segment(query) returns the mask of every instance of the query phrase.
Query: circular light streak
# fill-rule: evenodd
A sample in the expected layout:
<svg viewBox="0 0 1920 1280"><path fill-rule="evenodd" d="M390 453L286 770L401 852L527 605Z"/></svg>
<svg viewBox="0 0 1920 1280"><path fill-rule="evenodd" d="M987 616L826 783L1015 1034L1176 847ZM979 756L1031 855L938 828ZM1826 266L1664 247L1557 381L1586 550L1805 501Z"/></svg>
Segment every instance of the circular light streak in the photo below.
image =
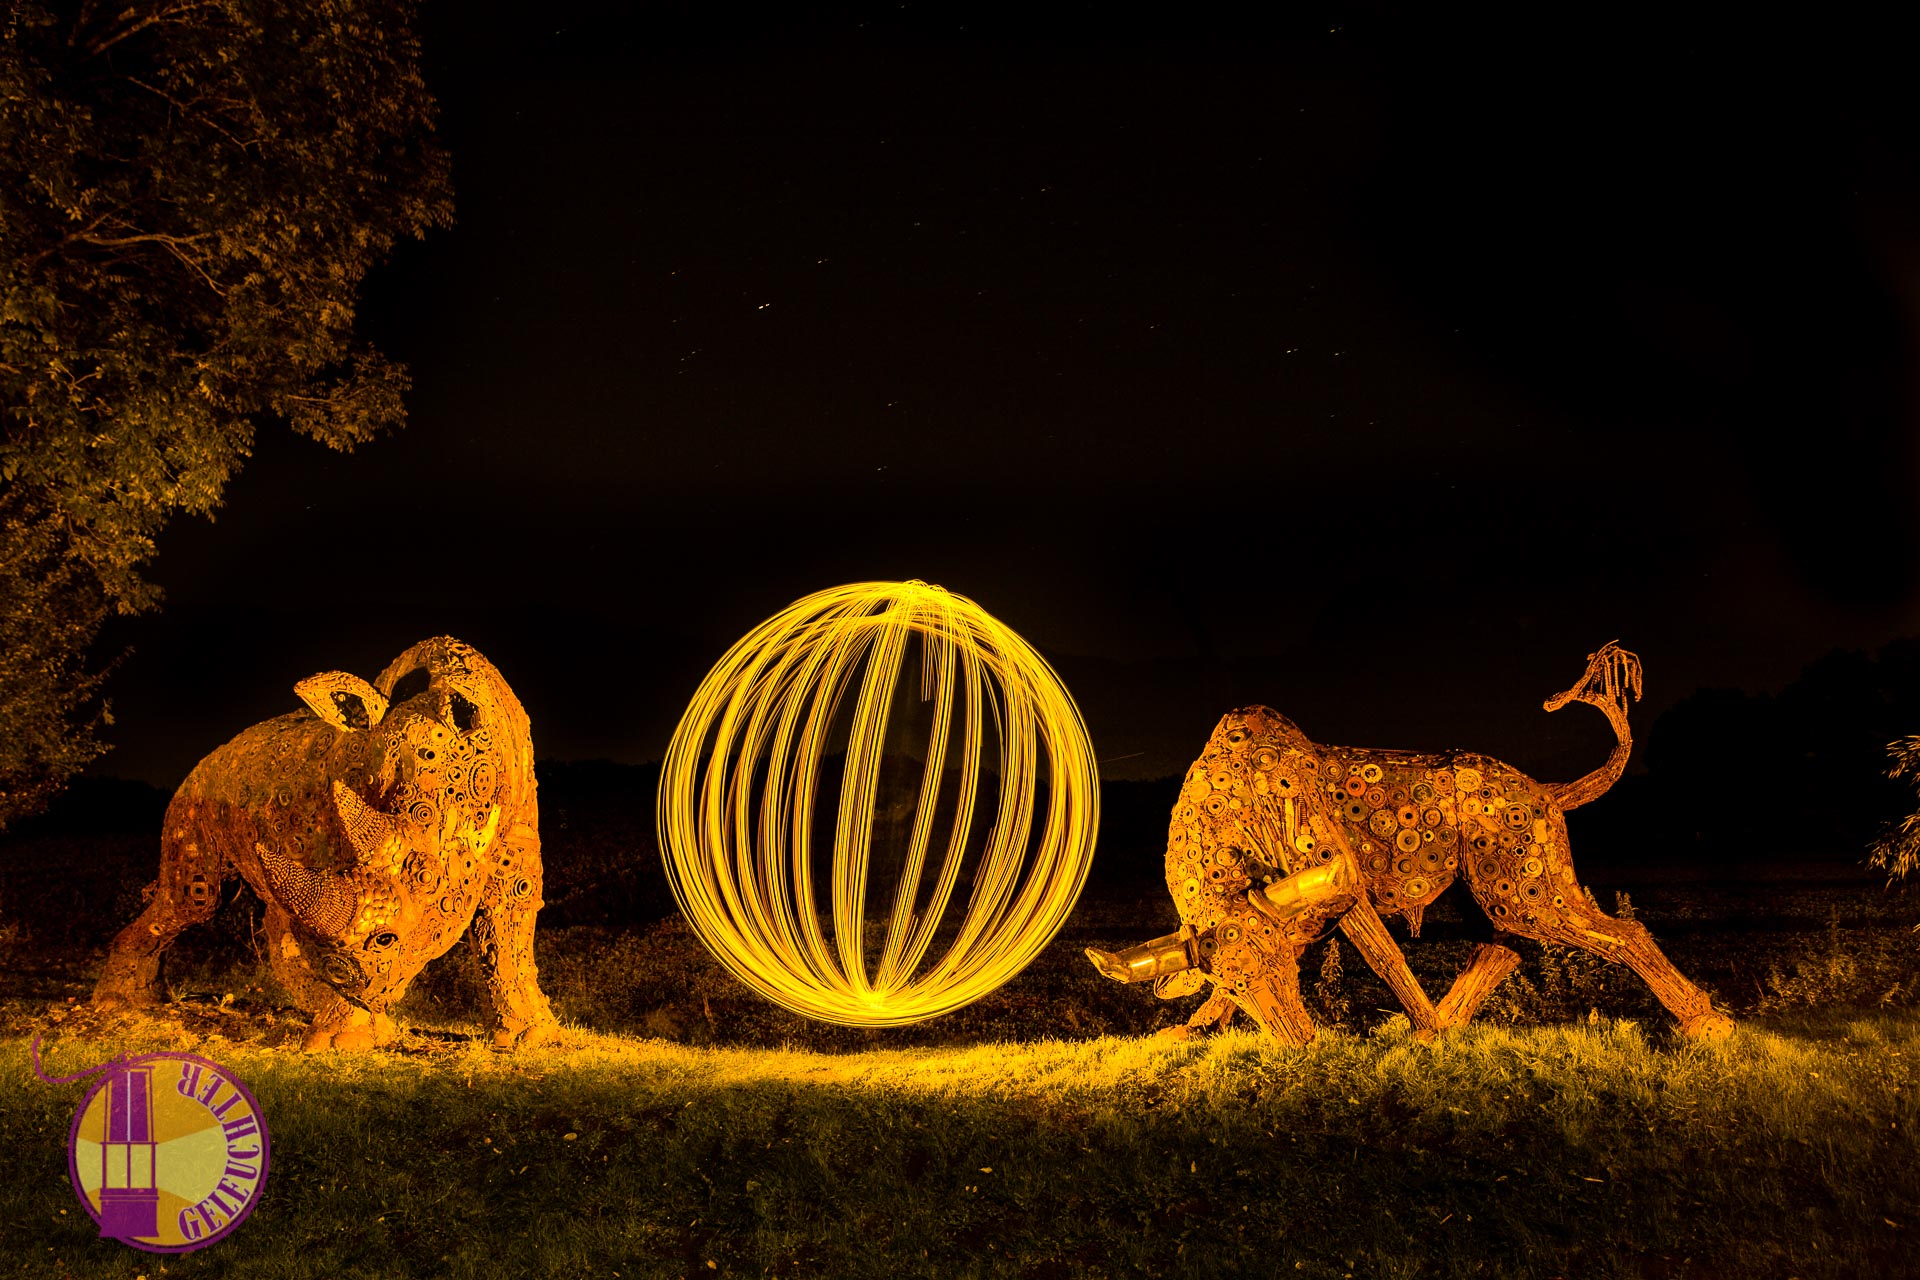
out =
<svg viewBox="0 0 1920 1280"><path fill-rule="evenodd" d="M796 602L736 643L702 682L673 736L662 769L656 815L669 883L695 933L735 976L768 999L810 1018L850 1025L904 1025L950 1012L1004 985L1033 959L1065 922L1089 869L1099 820L1096 763L1083 720L1057 675L1025 641L970 599L918 581L837 586ZM899 868L876 964L869 969L867 911L882 763L897 686L910 649L919 649L919 696L927 722L919 791L904 849L887 850ZM814 823L815 797L833 771L825 757L845 732L829 866L822 867ZM941 927L966 869L973 877L957 926ZM982 779L989 738L998 744L997 765ZM827 929L817 899L822 879L829 899ZM836 715L857 684L851 717Z"/></svg>

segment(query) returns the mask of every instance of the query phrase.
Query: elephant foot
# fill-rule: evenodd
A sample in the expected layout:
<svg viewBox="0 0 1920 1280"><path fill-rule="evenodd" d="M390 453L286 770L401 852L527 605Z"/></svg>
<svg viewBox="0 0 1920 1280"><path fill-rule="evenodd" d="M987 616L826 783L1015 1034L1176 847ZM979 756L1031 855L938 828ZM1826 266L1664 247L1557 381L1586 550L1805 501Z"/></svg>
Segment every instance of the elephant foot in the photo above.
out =
<svg viewBox="0 0 1920 1280"><path fill-rule="evenodd" d="M509 1024L497 1027L492 1034L491 1047L495 1052L508 1052L534 1048L553 1043L561 1033L557 1019L547 1018L533 1023L519 1026Z"/></svg>
<svg viewBox="0 0 1920 1280"><path fill-rule="evenodd" d="M1682 1020L1679 1025L1680 1032L1688 1038L1704 1040L1723 1040L1731 1036L1735 1026L1733 1019L1721 1012L1709 1008L1704 1012Z"/></svg>
<svg viewBox="0 0 1920 1280"><path fill-rule="evenodd" d="M398 1029L391 1017L383 1012L377 1014L341 1002L317 1015L303 1046L306 1052L345 1051L363 1051L387 1045L398 1039Z"/></svg>

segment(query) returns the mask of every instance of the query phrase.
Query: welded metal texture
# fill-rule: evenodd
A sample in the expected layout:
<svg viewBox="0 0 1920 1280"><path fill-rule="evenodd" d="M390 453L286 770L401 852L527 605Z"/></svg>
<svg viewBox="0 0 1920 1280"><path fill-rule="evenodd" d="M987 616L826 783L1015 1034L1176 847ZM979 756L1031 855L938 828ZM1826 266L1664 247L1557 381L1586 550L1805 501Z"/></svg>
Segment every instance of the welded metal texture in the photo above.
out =
<svg viewBox="0 0 1920 1280"><path fill-rule="evenodd" d="M1574 875L1563 813L1604 793L1621 774L1631 749L1627 699L1640 696L1639 658L1612 642L1591 656L1582 680L1544 704L1549 712L1578 700L1601 709L1616 730L1617 745L1605 766L1571 784L1541 784L1496 759L1465 752L1420 753L1317 745L1282 715L1266 707L1246 707L1224 716L1185 781L1169 825L1166 880L1191 941L1192 966L1214 990L1187 1027L1224 1026L1237 1008L1281 1038L1304 1044L1314 1033L1297 988L1300 951L1336 924L1395 992L1422 1037L1465 1022L1519 962L1515 952L1499 944L1481 946L1437 1007L1426 997L1380 918L1402 916L1417 939L1425 909L1460 878L1497 930L1538 941L1573 946L1633 968L1690 1035L1724 1036L1733 1023L1669 962L1642 924L1603 913ZM1144 960L1134 950L1088 953L1101 972L1124 981ZM1198 984L1170 982L1163 963L1152 973L1162 994L1186 994Z"/></svg>
<svg viewBox="0 0 1920 1280"><path fill-rule="evenodd" d="M558 1027L538 984L533 952L534 921L541 901L542 870L530 727L526 714L497 669L469 645L441 636L410 647L371 684L347 672L323 672L294 686L306 708L251 727L200 761L172 798L163 825L159 874L139 918L116 936L93 995L95 1004L143 1006L165 1000L159 977L162 953L183 928L213 915L225 880L238 874L265 903L265 932L274 976L298 1005L314 1015L307 1048L364 1048L388 1042L398 1033L388 1012L420 970L469 931L488 975L495 1047L511 1048L544 1040Z"/></svg>

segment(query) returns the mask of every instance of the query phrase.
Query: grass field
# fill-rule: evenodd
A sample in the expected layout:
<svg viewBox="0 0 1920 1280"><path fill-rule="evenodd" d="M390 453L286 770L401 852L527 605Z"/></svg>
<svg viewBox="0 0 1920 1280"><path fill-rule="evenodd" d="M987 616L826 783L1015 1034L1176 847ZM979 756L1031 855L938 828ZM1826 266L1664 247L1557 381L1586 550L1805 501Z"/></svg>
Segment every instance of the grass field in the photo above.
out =
<svg viewBox="0 0 1920 1280"><path fill-rule="evenodd" d="M403 1051L327 1060L248 1042L245 1016L191 1007L134 1035L62 1039L48 1067L65 1071L122 1048L192 1047L237 1069L273 1121L275 1163L261 1208L235 1236L204 1252L160 1261L95 1238L65 1185L63 1139L78 1089L37 1086L17 1036L2 1045L0 1214L21 1246L14 1274L93 1276L780 1275L1845 1276L1913 1274L1920 1187L1920 1017L1796 1018L1713 1047L1674 1045L1630 1022L1468 1030L1432 1047L1410 1040L1398 1019L1365 1036L1334 1032L1295 1052L1240 1031L1190 1045L1133 1036L850 1053L695 1047L577 1031L566 1047L514 1058L416 1034Z"/></svg>
<svg viewBox="0 0 1920 1280"><path fill-rule="evenodd" d="M394 1051L315 1058L297 1052L304 1022L271 985L256 949L258 910L244 894L180 943L167 972L177 1001L151 1021L97 1016L83 1003L108 933L134 913L152 842L93 840L0 850L0 1277L671 1276L689 1275L1786 1277L1919 1275L1920 904L1844 867L1694 880L1626 873L1599 893L1644 918L1675 960L1742 1021L1728 1044L1682 1044L1632 975L1577 954L1538 947L1474 1026L1430 1046L1413 1041L1382 986L1337 945L1307 955L1308 1000L1328 1030L1307 1050L1281 1049L1244 1030L1186 1045L1151 1037L1191 1007L1098 978L1079 948L1135 942L1171 926L1170 903L1119 881L1096 881L1062 937L1013 983L956 1015L892 1033L829 1028L795 1019L741 991L673 918L618 919L589 862L555 839L539 958L568 1043L512 1058L479 1049L476 972L464 946L428 971L400 1012L408 1034ZM131 1049L189 1048L232 1066L257 1093L274 1128L274 1163L259 1211L232 1237L201 1253L158 1259L97 1238L66 1184L64 1137L82 1088L33 1081L26 1043L39 1032L56 1075ZM1445 910L1406 951L1429 990L1440 990L1470 944Z"/></svg>

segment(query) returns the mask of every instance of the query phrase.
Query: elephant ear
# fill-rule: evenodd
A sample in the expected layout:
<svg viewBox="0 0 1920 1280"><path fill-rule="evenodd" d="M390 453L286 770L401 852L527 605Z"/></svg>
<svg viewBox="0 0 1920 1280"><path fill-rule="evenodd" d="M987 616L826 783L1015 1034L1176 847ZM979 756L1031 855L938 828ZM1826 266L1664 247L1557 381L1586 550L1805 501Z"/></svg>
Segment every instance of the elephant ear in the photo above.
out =
<svg viewBox="0 0 1920 1280"><path fill-rule="evenodd" d="M299 682L294 688L295 693L321 719L341 731L366 730L378 726L388 711L388 700L369 683L349 673L334 671L314 675Z"/></svg>

